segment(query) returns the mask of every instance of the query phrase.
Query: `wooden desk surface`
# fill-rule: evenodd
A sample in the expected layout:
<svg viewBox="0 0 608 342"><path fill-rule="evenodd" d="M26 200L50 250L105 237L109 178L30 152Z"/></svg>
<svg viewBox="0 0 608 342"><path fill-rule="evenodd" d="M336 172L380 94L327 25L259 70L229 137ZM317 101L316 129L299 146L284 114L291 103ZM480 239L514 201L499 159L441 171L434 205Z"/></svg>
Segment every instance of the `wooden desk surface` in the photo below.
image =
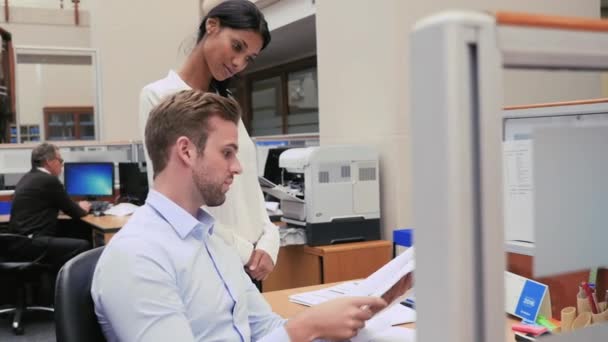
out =
<svg viewBox="0 0 608 342"><path fill-rule="evenodd" d="M113 216L109 215L105 216L96 216L89 214L80 219L88 223L98 229L103 230L117 230L123 227L130 218L130 216Z"/></svg>
<svg viewBox="0 0 608 342"><path fill-rule="evenodd" d="M293 303L288 300L288 297L293 294L317 290L337 284L336 282L332 284L326 284L303 287L285 290L266 292L263 295L270 305L273 311L284 318L289 318L293 317L300 312L306 309L306 306ZM514 335L511 329L511 325L519 321L519 319L508 317L506 319L505 330L506 342L514 341ZM403 327L415 328L415 323L399 325Z"/></svg>

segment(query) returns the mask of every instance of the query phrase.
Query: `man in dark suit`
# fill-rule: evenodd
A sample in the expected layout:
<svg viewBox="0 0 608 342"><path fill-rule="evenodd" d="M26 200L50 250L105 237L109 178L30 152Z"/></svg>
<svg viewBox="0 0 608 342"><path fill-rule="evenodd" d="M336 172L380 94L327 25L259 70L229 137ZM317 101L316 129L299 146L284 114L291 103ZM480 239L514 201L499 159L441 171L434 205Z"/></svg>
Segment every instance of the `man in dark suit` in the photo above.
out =
<svg viewBox="0 0 608 342"><path fill-rule="evenodd" d="M59 210L73 218L79 218L86 215L92 205L86 201L76 203L70 199L58 177L62 173L63 160L57 147L53 144L43 143L32 150L31 160L32 168L16 185L12 206L9 227L9 231L13 233L28 236L33 240L28 246L16 246L14 252L20 254L25 258L38 256L42 252L46 251L44 262L54 265L58 269L68 260L79 253L89 249L89 242L81 239L57 237L57 224Z"/></svg>

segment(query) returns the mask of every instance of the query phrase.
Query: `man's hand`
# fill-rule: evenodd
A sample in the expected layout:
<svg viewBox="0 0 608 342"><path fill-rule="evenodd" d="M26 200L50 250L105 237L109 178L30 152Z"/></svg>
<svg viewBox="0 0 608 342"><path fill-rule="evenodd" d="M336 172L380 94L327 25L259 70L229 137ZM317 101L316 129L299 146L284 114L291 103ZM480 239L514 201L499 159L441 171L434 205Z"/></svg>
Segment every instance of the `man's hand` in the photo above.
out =
<svg viewBox="0 0 608 342"><path fill-rule="evenodd" d="M401 279L386 292L381 297L389 304L407 292L412 286L413 280L413 276L411 272Z"/></svg>
<svg viewBox="0 0 608 342"><path fill-rule="evenodd" d="M317 338L332 340L346 340L356 336L359 330L365 326L365 321L369 319L373 316L373 312L377 312L384 308L387 304L383 299L376 297L344 297L325 302L307 309L286 323L285 328L292 342L306 341L310 341Z"/></svg>
<svg viewBox="0 0 608 342"><path fill-rule="evenodd" d="M91 203L87 201L82 201L78 202L78 204L84 211L89 212L91 208Z"/></svg>
<svg viewBox="0 0 608 342"><path fill-rule="evenodd" d="M245 265L245 269L248 274L254 279L260 281L265 280L274 268L274 264L269 254L263 250L259 249L254 249L247 264Z"/></svg>

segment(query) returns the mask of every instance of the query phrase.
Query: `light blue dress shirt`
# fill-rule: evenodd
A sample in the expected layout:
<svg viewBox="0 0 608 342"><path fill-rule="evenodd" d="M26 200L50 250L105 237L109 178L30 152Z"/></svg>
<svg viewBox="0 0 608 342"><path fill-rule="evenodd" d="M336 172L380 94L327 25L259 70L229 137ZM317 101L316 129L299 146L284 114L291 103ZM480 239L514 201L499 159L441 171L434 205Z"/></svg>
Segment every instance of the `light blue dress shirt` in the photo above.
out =
<svg viewBox="0 0 608 342"><path fill-rule="evenodd" d="M207 341L290 341L283 325L285 321L274 313L244 271L238 255L213 233L214 219L201 208L195 218L159 192L151 190L145 204L135 212L130 220L113 238L105 248L95 270L91 292L95 305L95 310L104 334L109 341Z"/></svg>

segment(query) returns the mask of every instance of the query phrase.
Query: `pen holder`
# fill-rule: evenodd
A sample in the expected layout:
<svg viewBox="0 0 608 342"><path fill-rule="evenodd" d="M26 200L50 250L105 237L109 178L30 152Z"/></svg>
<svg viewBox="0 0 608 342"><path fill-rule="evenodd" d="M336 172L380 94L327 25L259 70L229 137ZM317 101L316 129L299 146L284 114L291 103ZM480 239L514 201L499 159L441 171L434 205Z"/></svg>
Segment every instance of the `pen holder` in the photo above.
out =
<svg viewBox="0 0 608 342"><path fill-rule="evenodd" d="M572 323L572 328L571 330L573 331L584 328L590 325L591 324L592 314L589 312L581 312Z"/></svg>
<svg viewBox="0 0 608 342"><path fill-rule="evenodd" d="M598 314L592 314L592 324L608 321L608 311L606 308L606 302L600 302L602 303L598 303L598 305L599 309L600 309Z"/></svg>
<svg viewBox="0 0 608 342"><path fill-rule="evenodd" d="M577 297L577 311L579 314L585 312L590 312L592 311L591 308L588 298L583 298Z"/></svg>
<svg viewBox="0 0 608 342"><path fill-rule="evenodd" d="M572 330L572 322L574 321L576 314L576 308L571 306L572 307L566 307L561 310L561 331L564 332L568 332Z"/></svg>

